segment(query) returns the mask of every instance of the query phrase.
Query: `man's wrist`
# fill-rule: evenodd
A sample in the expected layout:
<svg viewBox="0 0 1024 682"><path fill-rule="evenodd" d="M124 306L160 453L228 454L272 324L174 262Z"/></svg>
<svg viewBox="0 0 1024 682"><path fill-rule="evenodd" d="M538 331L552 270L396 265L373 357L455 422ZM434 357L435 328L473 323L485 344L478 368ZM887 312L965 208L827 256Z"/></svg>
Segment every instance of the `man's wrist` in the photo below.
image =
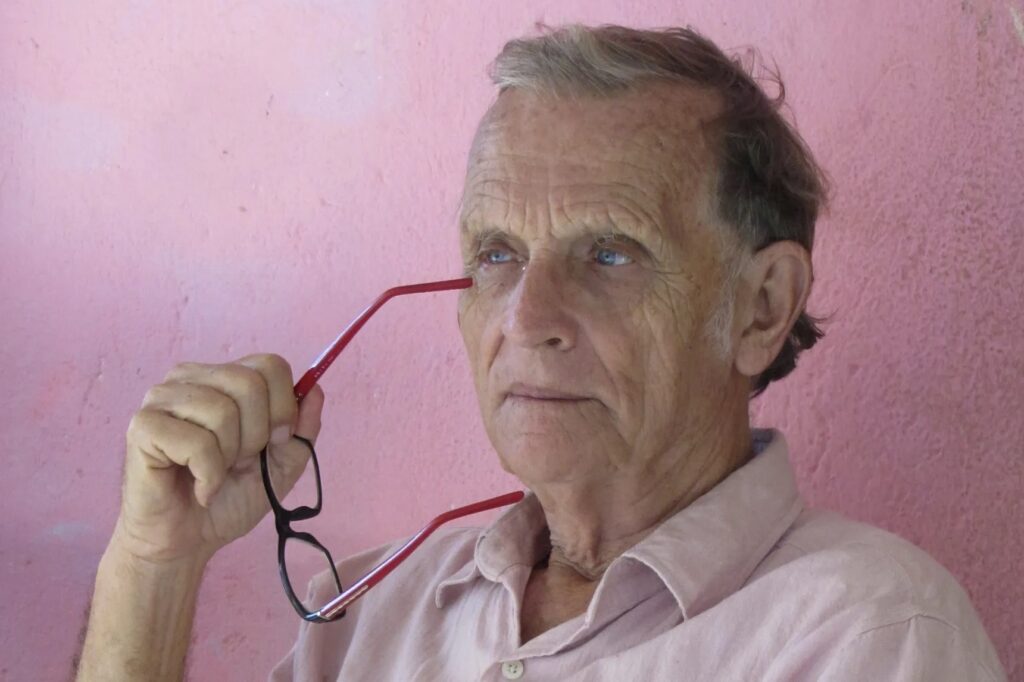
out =
<svg viewBox="0 0 1024 682"><path fill-rule="evenodd" d="M89 629L79 670L78 680L135 679L181 679L200 585L209 555L184 556L165 561L157 561L139 556L130 550L130 545L121 541L116 530L100 561L91 609Z"/></svg>
<svg viewBox="0 0 1024 682"><path fill-rule="evenodd" d="M150 552L148 547L139 552L139 542L133 539L119 520L100 562L99 570L103 572L104 566L117 567L119 573L126 573L144 579L165 579L169 576L192 577L198 582L214 552L206 550L199 550L178 556L158 558L163 552Z"/></svg>
<svg viewBox="0 0 1024 682"><path fill-rule="evenodd" d="M197 590L209 558L205 556L187 556L165 561L157 561L139 556L120 543L112 539L100 560L97 578L111 578L120 582L126 580L139 583L157 583L180 594Z"/></svg>

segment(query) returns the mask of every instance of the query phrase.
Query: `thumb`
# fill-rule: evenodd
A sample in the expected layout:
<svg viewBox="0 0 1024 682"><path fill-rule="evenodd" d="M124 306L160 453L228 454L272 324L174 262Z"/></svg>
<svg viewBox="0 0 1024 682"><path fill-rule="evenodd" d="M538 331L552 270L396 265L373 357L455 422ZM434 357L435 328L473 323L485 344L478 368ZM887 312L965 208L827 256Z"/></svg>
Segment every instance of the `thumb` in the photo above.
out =
<svg viewBox="0 0 1024 682"><path fill-rule="evenodd" d="M269 463L272 468L271 476L274 482L274 490L280 500L289 492L302 473L308 462L310 449L307 445L293 438L283 445L270 444L269 455ZM301 437L314 444L321 427L321 414L325 400L323 392L319 386L315 386L302 400L298 407L298 416L294 435Z"/></svg>
<svg viewBox="0 0 1024 682"><path fill-rule="evenodd" d="M325 398L324 392L319 385L315 385L299 404L295 434L304 438L315 444L321 428L321 419Z"/></svg>

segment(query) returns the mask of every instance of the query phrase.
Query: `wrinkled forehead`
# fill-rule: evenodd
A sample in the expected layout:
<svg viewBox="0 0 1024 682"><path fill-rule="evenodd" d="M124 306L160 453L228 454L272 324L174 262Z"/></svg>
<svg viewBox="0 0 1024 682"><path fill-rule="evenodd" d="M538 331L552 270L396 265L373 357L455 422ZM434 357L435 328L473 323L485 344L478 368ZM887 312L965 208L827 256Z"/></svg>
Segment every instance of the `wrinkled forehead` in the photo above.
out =
<svg viewBox="0 0 1024 682"><path fill-rule="evenodd" d="M489 196L500 183L513 183L519 192L550 191L553 185L632 187L660 203L670 198L674 204L693 204L712 187L716 168L710 124L719 110L717 98L707 91L675 84L659 83L609 96L581 95L554 95L523 90L505 90L481 121L469 157L464 201L471 202L476 194Z"/></svg>

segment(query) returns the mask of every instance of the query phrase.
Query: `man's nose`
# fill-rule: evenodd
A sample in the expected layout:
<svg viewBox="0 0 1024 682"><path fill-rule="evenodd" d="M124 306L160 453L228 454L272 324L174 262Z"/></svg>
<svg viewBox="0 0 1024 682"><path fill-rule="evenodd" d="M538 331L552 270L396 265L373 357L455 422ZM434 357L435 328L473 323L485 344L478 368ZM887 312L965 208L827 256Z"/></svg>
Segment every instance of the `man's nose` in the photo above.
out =
<svg viewBox="0 0 1024 682"><path fill-rule="evenodd" d="M506 339L524 348L550 347L557 350L568 350L576 346L578 326L570 308L568 279L557 264L545 259L534 259L527 262L508 303L503 329Z"/></svg>

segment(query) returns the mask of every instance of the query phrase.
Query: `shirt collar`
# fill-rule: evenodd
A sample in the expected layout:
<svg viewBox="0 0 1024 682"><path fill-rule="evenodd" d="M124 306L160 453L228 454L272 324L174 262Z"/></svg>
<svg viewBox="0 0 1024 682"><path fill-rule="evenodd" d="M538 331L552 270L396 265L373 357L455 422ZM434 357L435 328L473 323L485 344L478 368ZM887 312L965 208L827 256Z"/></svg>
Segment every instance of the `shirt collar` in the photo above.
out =
<svg viewBox="0 0 1024 682"><path fill-rule="evenodd" d="M798 516L802 508L783 435L776 430L753 430L754 457L701 497L663 523L649 535L610 564L601 582L630 572L618 564L639 561L653 571L676 600L684 618L691 618L738 590ZM438 585L434 599L439 607L444 605L449 590L481 577L498 582L505 571L515 566L533 566L549 552L549 542L545 516L537 498L531 493L480 532L475 545L473 561Z"/></svg>
<svg viewBox="0 0 1024 682"><path fill-rule="evenodd" d="M803 508L789 460L787 444L782 434L773 430L759 430L754 433L755 456L707 493L669 519L643 540L623 555L643 562L656 572L674 596L685 618L691 618L713 606L740 588L792 524Z"/></svg>
<svg viewBox="0 0 1024 682"><path fill-rule="evenodd" d="M481 530L476 539L473 558L458 571L440 582L435 593L435 603L439 608L443 607L449 595L460 587L471 583L481 576L493 582L499 582L502 576L508 569L518 566L534 566L546 555L550 546L546 520L541 506L532 492L527 492L526 497L503 513L489 526Z"/></svg>

